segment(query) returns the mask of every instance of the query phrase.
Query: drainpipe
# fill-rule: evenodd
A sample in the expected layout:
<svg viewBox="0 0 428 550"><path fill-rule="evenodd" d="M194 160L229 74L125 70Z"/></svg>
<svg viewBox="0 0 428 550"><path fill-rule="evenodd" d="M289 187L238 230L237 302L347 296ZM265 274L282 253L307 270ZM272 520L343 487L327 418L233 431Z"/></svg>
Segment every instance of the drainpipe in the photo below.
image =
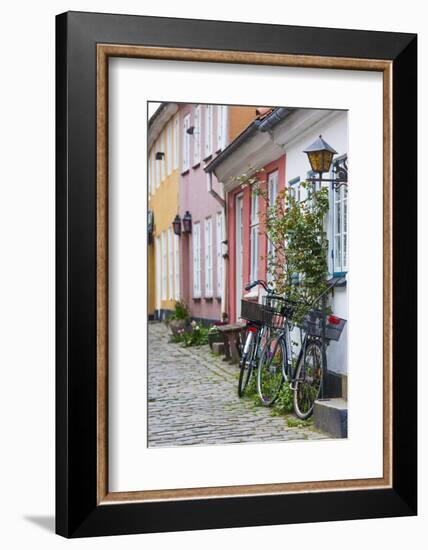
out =
<svg viewBox="0 0 428 550"><path fill-rule="evenodd" d="M212 195L222 207L222 227L223 243L228 242L226 218L226 200L218 194L213 188L213 177L211 172L207 172L207 192ZM222 245L222 280L221 307L221 320L223 321L227 316L227 244L224 248Z"/></svg>

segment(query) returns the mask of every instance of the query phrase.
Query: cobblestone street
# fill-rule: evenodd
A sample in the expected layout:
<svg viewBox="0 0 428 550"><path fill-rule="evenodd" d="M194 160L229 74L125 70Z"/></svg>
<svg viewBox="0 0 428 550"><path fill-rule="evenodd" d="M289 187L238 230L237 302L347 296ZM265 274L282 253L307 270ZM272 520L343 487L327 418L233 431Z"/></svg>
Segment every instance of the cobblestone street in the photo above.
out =
<svg viewBox="0 0 428 550"><path fill-rule="evenodd" d="M326 436L309 428L292 428L287 426L285 416L272 416L270 409L255 406L251 399L239 399L237 395L237 385L238 369L235 365L230 365L211 353L208 345L199 347L183 348L177 344L170 343L168 329L161 323L151 322L149 326L149 384L148 407L148 447L225 444L248 442L277 441L304 439L324 439Z"/></svg>

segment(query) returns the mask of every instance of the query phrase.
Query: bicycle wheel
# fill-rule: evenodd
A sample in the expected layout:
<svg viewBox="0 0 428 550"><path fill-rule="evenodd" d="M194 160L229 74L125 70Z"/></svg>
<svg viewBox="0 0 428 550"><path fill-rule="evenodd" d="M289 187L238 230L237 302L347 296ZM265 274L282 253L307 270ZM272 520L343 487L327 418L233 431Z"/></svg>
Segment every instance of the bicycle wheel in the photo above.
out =
<svg viewBox="0 0 428 550"><path fill-rule="evenodd" d="M238 396L242 397L247 387L250 380L253 368L253 363L255 351L256 341L256 336L252 333L247 333L247 339L251 337L251 341L248 348L247 352L243 351L240 362L240 371L238 383ZM247 347L245 344L244 349Z"/></svg>
<svg viewBox="0 0 428 550"><path fill-rule="evenodd" d="M297 368L296 375L295 389L293 399L294 410L297 416L301 419L307 419L312 415L314 404L320 393L323 381L323 376L324 370L322 349L320 343L316 341L310 341L307 345L304 353Z"/></svg>
<svg viewBox="0 0 428 550"><path fill-rule="evenodd" d="M263 405L268 406L272 405L277 398L283 382L283 365L286 365L286 349L283 340L280 338L271 338L264 347L260 360L258 368L257 385L258 393Z"/></svg>

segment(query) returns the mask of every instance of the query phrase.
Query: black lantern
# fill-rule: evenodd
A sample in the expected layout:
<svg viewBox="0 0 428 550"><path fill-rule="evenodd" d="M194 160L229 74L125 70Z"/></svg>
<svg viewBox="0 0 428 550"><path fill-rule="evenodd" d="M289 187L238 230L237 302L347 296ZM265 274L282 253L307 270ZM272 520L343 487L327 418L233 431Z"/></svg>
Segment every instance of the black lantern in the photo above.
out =
<svg viewBox="0 0 428 550"><path fill-rule="evenodd" d="M165 155L165 153L160 151L158 151L157 153L156 151L155 159L158 160L163 160Z"/></svg>
<svg viewBox="0 0 428 550"><path fill-rule="evenodd" d="M320 174L330 171L333 155L338 153L327 143L323 139L321 134L318 139L313 143L304 151L307 155L313 172Z"/></svg>
<svg viewBox="0 0 428 550"><path fill-rule="evenodd" d="M313 183L322 182L332 183L333 189L338 190L342 185L347 187L348 181L348 170L346 158L338 159L335 161L333 170L335 178L331 179L322 177L322 173L330 172L334 154L338 154L321 136L304 151L307 155L313 172L319 175L317 179L314 175L307 180Z"/></svg>
<svg viewBox="0 0 428 550"><path fill-rule="evenodd" d="M181 219L179 215L180 214L177 214L174 219L172 223L173 227L174 234L178 235L179 237L181 234Z"/></svg>
<svg viewBox="0 0 428 550"><path fill-rule="evenodd" d="M189 211L186 211L185 215L184 215L182 220L183 224L183 232L186 233L190 234L192 229L192 219L191 215Z"/></svg>

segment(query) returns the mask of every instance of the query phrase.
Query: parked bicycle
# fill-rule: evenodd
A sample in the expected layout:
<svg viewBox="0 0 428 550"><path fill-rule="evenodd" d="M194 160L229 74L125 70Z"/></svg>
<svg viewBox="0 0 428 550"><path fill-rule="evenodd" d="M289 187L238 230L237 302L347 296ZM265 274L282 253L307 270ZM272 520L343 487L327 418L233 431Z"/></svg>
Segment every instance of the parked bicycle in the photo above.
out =
<svg viewBox="0 0 428 550"><path fill-rule="evenodd" d="M258 365L257 388L259 396L263 404L267 406L271 405L276 401L283 383L288 382L293 392L293 407L296 415L301 419L307 419L312 415L315 401L319 397L327 367L325 350L330 340L339 340L346 321L319 309L311 309L299 327L301 334L301 344L297 359L293 362L293 355L291 339L291 333L294 327L293 316L297 304L280 297L272 297L268 306L264 308L264 317L265 325L271 329L275 329L262 351ZM339 278L332 284L312 303L313 307L335 286L340 282Z"/></svg>
<svg viewBox="0 0 428 550"><path fill-rule="evenodd" d="M238 396L242 397L248 387L253 372L257 367L260 357L263 348L270 336L270 331L269 326L265 323L264 312L264 307L269 303L270 297L274 296L272 291L263 280L256 280L246 285L244 290L249 291L258 286L262 286L267 293L263 300L263 304L246 300L242 300L241 305L241 318L247 319L246 329L246 333L241 353L240 364L240 371L238 385Z"/></svg>

